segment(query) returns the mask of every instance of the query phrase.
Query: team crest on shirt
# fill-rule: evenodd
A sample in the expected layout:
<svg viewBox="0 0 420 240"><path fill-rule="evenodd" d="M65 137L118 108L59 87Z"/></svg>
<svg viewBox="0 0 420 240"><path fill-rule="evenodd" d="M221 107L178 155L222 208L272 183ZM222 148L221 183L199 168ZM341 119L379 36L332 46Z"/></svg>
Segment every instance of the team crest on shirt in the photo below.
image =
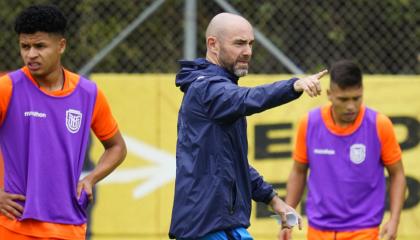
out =
<svg viewBox="0 0 420 240"><path fill-rule="evenodd" d="M350 159L353 163L358 164L362 163L365 160L366 156L366 146L363 144L352 144L350 148Z"/></svg>
<svg viewBox="0 0 420 240"><path fill-rule="evenodd" d="M69 132L73 133L77 133L79 130L81 126L82 120L82 114L80 111L72 109L68 109L66 112L66 126Z"/></svg>

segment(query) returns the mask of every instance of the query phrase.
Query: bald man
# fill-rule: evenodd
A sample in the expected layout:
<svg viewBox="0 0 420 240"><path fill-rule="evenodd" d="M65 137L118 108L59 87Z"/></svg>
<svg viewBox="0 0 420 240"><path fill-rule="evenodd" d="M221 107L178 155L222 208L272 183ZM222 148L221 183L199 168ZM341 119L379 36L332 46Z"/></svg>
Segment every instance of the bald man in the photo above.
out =
<svg viewBox="0 0 420 240"><path fill-rule="evenodd" d="M238 86L238 79L247 74L254 41L254 36L251 24L241 16L221 12L212 19L206 31L207 59L200 58L193 61L181 61L181 68L176 78L176 84L184 94L183 100L179 111L176 158L177 164L174 202L169 237L179 239L200 239L204 240L221 239L252 239L246 228L250 226L251 200L269 204L275 212L284 218L285 212L296 212L293 208L285 204L278 196L271 185L267 184L259 174L248 162L247 153L246 116L278 106L298 98L304 90L311 97L319 95L321 90L319 80L327 71L299 79L295 78L253 88L242 87ZM285 223L282 227L289 227Z"/></svg>

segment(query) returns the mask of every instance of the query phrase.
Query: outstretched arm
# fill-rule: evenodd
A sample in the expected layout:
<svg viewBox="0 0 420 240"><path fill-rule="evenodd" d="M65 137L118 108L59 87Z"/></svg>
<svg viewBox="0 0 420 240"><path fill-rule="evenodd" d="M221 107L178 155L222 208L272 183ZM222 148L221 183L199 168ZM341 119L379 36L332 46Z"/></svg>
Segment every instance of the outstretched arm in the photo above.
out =
<svg viewBox="0 0 420 240"><path fill-rule="evenodd" d="M208 86L199 89L203 104L207 109L207 115L212 119L223 122L228 121L233 121L240 117L247 116L287 103L299 97L304 90L311 97L319 95L321 90L319 79L323 77L327 72L325 71L306 77L298 79L285 80L250 88L246 87L240 87L228 80L216 80L208 81Z"/></svg>

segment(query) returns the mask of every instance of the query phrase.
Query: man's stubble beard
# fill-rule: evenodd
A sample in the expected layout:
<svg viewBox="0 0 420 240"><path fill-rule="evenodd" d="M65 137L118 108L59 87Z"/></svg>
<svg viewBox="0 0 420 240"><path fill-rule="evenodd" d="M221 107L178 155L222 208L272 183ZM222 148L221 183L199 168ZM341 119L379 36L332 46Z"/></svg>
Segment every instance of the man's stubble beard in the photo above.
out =
<svg viewBox="0 0 420 240"><path fill-rule="evenodd" d="M239 68L234 68L234 74L238 77L242 77L247 75L248 73L248 67L247 69Z"/></svg>
<svg viewBox="0 0 420 240"><path fill-rule="evenodd" d="M236 67L236 65L235 61L231 63L226 62L225 59L223 52L224 52L222 48L219 59L221 66L225 68L236 76L238 77L242 77L247 75L248 73L248 67L246 68L242 68Z"/></svg>

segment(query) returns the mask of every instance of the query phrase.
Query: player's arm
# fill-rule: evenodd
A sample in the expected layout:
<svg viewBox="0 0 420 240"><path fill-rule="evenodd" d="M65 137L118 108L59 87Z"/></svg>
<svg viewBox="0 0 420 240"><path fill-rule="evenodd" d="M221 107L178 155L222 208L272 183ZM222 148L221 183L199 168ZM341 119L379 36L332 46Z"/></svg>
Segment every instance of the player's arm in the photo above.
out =
<svg viewBox="0 0 420 240"><path fill-rule="evenodd" d="M286 203L295 208L299 203L302 197L305 188L308 166L307 164L301 163L295 160L290 174L288 180L286 190L287 188Z"/></svg>
<svg viewBox="0 0 420 240"><path fill-rule="evenodd" d="M78 189L78 198L80 195L83 188L91 201L93 197L92 192L93 186L98 182L111 173L117 166L121 164L125 157L127 152L126 148L125 143L119 131L113 136L109 139L101 141L101 142L104 147L105 151L100 158L98 163L94 169L84 178L79 182Z"/></svg>
<svg viewBox="0 0 420 240"><path fill-rule="evenodd" d="M381 157L389 176L389 186L390 208L390 218L383 226L381 232L382 237L386 236L386 239L396 239L400 216L403 205L406 186L406 182L403 164L401 158L401 149L396 138L392 123L389 118L382 114L378 114L377 119L377 126L378 134L381 144Z"/></svg>
<svg viewBox="0 0 420 240"><path fill-rule="evenodd" d="M287 186L286 202L293 207L296 207L299 203L303 194L306 183L307 172L308 168L307 150L306 139L306 134L308 126L308 114L300 119L297 130L296 139L293 155L294 163L288 179Z"/></svg>
<svg viewBox="0 0 420 240"><path fill-rule="evenodd" d="M399 220L401 209L403 205L406 183L405 175L403 166L402 159L401 149L398 143L391 120L383 114L378 114L377 121L378 134L381 144L381 157L384 165L389 175L390 183L389 188L390 200L390 204L391 221L399 222Z"/></svg>
<svg viewBox="0 0 420 240"><path fill-rule="evenodd" d="M78 198L83 190L84 190L91 201L93 199L92 190L93 186L99 181L111 173L116 167L122 163L126 155L127 151L124 139L118 129L117 123L112 115L109 105L102 91L98 89L98 94L96 99L92 122L92 130L101 142L104 148L104 152L100 158L95 168L85 177L79 182L77 190Z"/></svg>
<svg viewBox="0 0 420 240"><path fill-rule="evenodd" d="M396 239L401 212L403 206L406 187L406 181L402 162L401 160L391 165L386 165L387 173L388 171L390 181L389 184L390 208L390 219L385 224L382 229L381 234L381 240L386 234L387 238L385 239Z"/></svg>
<svg viewBox="0 0 420 240"><path fill-rule="evenodd" d="M389 175L390 181L389 189L390 199L390 212L392 221L399 222L400 215L402 207L404 202L404 198L406 186L406 181L402 161L398 161L398 162L388 166L386 166Z"/></svg>
<svg viewBox="0 0 420 240"><path fill-rule="evenodd" d="M287 182L286 191L286 203L295 208L299 203L302 197L305 188L308 166L307 152L306 139L306 135L308 124L308 114L303 117L299 121L297 130L295 147L293 154L294 163ZM291 229L284 228L279 231L278 240L291 239L292 232ZM301 221L300 226L301 228Z"/></svg>
<svg viewBox="0 0 420 240"><path fill-rule="evenodd" d="M287 188L286 186L287 191L286 198L285 202L292 208L296 208L300 201L304 191L306 182L307 170L308 169L307 164L295 161L293 166L287 182ZM278 234L278 240L292 239L292 230L287 228L282 228ZM300 218L299 223L299 229L303 228L302 227L302 221Z"/></svg>

